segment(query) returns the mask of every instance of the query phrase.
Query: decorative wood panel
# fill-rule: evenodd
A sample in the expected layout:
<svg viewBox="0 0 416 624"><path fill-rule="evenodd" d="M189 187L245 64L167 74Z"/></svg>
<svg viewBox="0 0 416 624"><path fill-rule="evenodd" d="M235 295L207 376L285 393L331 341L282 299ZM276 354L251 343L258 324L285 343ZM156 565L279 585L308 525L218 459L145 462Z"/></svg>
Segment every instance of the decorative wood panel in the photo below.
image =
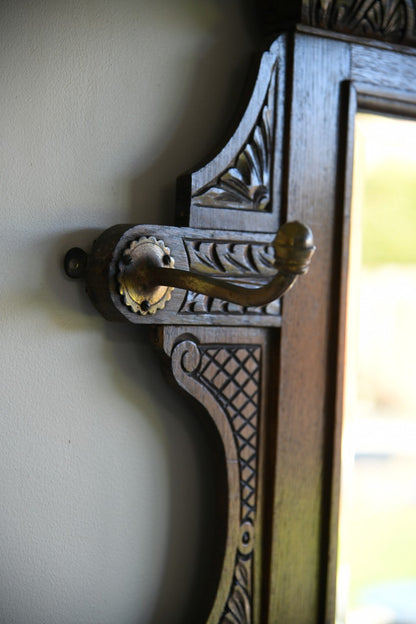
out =
<svg viewBox="0 0 416 624"><path fill-rule="evenodd" d="M262 0L261 5L262 17L265 28L270 32L276 32L284 26L297 23L360 37L381 39L386 42L399 43L416 46L415 0L304 0L287 4L282 0Z"/></svg>
<svg viewBox="0 0 416 624"><path fill-rule="evenodd" d="M414 25L414 16L415 6L412 0L358 0L340 1L312 0L308 3L304 3L304 15L308 24L318 27L361 36L379 38L385 41L398 42L408 41L415 36Z"/></svg>
<svg viewBox="0 0 416 624"><path fill-rule="evenodd" d="M190 269L201 274L205 273L237 283L256 286L265 282L273 276L276 272L274 265L274 251L271 244L258 242L254 243L239 240L233 241L214 241L207 239L185 239L184 242ZM230 315L238 317L246 316L274 316L278 322L280 314L280 302L277 300L259 308L253 307L244 307L200 294L188 291L179 310L179 314L208 315L213 315L217 318Z"/></svg>
<svg viewBox="0 0 416 624"><path fill-rule="evenodd" d="M262 57L249 102L231 138L211 161L196 171L179 178L177 192L177 224L201 228L214 227L233 230L267 232L277 230L280 218L282 165L282 152L284 120L285 74L286 53L284 38L276 41Z"/></svg>
<svg viewBox="0 0 416 624"><path fill-rule="evenodd" d="M271 69L269 84L255 126L251 131L246 142L227 168L201 189L196 191L192 195L192 202L194 206L210 208L221 208L257 211L271 211L271 169L274 139L276 64Z"/></svg>

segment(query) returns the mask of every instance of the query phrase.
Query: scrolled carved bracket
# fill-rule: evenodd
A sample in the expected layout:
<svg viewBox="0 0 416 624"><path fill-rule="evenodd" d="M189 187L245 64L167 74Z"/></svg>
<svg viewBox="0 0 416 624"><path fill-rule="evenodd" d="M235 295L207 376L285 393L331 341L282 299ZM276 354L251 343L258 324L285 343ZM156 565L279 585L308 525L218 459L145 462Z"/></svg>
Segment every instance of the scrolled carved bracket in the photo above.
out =
<svg viewBox="0 0 416 624"><path fill-rule="evenodd" d="M254 615L259 608L259 575L255 584L254 569L260 570L262 556L261 529L261 516L263 448L264 407L262 399L266 375L265 371L268 349L266 330L248 330L244 343L232 338L227 330L193 328L191 335L186 328L164 328L161 339L165 353L170 359L172 374L176 383L200 402L205 408L215 425L222 443L227 470L228 498L234 502L228 509L226 551L216 600L208 620L209 624L229 623L250 624L258 620Z"/></svg>

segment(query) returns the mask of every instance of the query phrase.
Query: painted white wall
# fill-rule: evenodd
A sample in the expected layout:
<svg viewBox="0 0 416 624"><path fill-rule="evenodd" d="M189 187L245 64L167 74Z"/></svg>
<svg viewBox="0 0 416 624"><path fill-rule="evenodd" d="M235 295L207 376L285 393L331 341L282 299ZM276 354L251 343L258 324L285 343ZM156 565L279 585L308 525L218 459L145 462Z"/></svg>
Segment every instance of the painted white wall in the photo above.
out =
<svg viewBox="0 0 416 624"><path fill-rule="evenodd" d="M165 382L142 328L114 325L103 320L92 308L80 286L64 277L60 264L64 252L73 245L88 246L96 233L117 222L172 223L175 176L201 160L221 136L240 95L251 47L239 0L5 0L0 3L0 198L2 215L0 257L1 380L0 431L0 624L134 624L182 622L197 566L198 545L203 538L201 490L206 466L200 458L203 442L191 410Z"/></svg>

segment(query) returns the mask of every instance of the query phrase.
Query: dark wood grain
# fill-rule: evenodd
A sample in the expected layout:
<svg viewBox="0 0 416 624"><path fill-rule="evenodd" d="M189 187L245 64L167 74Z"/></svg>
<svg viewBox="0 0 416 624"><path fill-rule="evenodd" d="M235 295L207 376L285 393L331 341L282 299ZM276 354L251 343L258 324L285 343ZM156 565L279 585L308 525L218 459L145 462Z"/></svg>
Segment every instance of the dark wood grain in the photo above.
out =
<svg viewBox="0 0 416 624"><path fill-rule="evenodd" d="M335 236L338 148L338 122L340 111L340 85L349 76L350 52L347 45L319 38L295 35L293 56L294 78L288 132L287 214L310 222L318 237L316 261L304 285L284 301L280 347L279 388L276 409L279 424L276 446L272 549L272 575L268 617L270 622L279 621L298 624L319 621L322 529L325 480L323 471L325 454L326 424L332 420L334 407L330 400L333 379L331 371L336 369L330 342L332 325L336 320L337 293L333 289L333 267L337 266Z"/></svg>

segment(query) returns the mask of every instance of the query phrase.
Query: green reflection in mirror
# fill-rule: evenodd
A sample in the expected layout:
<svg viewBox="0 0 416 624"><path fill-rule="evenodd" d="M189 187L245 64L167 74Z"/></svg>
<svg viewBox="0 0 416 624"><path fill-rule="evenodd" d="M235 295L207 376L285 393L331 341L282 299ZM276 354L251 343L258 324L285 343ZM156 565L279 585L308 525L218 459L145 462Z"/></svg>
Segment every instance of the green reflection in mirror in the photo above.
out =
<svg viewBox="0 0 416 624"><path fill-rule="evenodd" d="M358 114L356 122L350 270L348 308L341 509L337 607L337 624L416 624L416 223L416 123L381 116Z"/></svg>

